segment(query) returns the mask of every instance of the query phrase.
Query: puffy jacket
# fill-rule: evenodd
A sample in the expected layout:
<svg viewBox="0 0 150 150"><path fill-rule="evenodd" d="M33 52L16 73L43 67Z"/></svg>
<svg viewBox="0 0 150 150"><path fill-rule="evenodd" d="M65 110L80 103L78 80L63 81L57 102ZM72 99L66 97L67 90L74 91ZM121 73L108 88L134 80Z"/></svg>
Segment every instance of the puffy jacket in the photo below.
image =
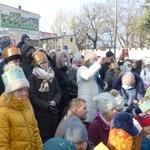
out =
<svg viewBox="0 0 150 150"><path fill-rule="evenodd" d="M0 140L0 149L3 150L29 150L42 150L42 143L41 138L39 134L39 130L37 126L37 123L34 116L33 112L31 111L32 109L31 104L30 104L28 99L23 99L19 100L18 98L13 98L3 93L0 98Z"/></svg>

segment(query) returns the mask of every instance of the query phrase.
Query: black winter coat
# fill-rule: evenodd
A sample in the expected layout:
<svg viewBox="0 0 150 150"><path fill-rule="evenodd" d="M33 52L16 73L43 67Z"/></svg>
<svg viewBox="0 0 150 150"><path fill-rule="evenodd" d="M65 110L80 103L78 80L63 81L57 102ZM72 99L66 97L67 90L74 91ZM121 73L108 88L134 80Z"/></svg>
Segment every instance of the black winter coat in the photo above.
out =
<svg viewBox="0 0 150 150"><path fill-rule="evenodd" d="M55 113L50 112L49 107L49 101L54 100L56 103L58 105L61 99L61 91L60 89L56 78L53 79L52 83L49 83L49 92L42 92L38 91L43 80L42 79L38 79L35 75L31 74L29 78L30 87L29 90L29 97L35 112L35 116L38 122L38 126L40 131L40 133L43 143L50 138L52 138L53 137L58 124L58 114L53 114Z"/></svg>

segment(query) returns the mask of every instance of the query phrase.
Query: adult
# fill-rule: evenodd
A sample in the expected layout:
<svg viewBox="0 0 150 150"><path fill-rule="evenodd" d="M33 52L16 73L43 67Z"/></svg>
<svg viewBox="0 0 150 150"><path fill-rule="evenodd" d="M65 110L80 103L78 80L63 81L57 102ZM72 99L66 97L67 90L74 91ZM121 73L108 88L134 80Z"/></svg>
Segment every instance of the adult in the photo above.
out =
<svg viewBox="0 0 150 150"><path fill-rule="evenodd" d="M30 38L27 34L23 34L21 37L21 41L17 44L17 48L22 48L20 47L24 44L29 44L29 40Z"/></svg>
<svg viewBox="0 0 150 150"><path fill-rule="evenodd" d="M138 108L138 103L143 99L145 92L144 84L143 81L139 75L135 73L131 72L126 72L124 73L116 79L113 85L113 88L116 89L123 98L125 102L125 106L129 109L126 110L131 113L133 112L131 111L135 109L133 108Z"/></svg>
<svg viewBox="0 0 150 150"><path fill-rule="evenodd" d="M57 107L60 101L61 97L61 91L59 87L58 83L56 79L53 71L51 67L49 67L48 59L47 58L44 52L40 51L38 51L33 54L33 58L36 64L36 65L33 70L33 72L28 79L30 84L29 93L30 100L33 106L35 114L35 116L38 122L38 126L40 131L40 133L43 143L47 141L48 139L53 137L56 130L56 128L58 124L58 111Z"/></svg>
<svg viewBox="0 0 150 150"><path fill-rule="evenodd" d="M99 94L102 90L98 82L97 78L101 77L100 76L98 72L101 67L100 63L97 60L97 55L92 51L89 50L85 52L84 57L83 65L82 66L78 68L77 73L77 77L78 93L78 97L86 100L87 110L88 110L87 117L85 121L86 123L90 123L94 118L94 117L97 112L97 106L95 102L93 101L93 97Z"/></svg>
<svg viewBox="0 0 150 150"><path fill-rule="evenodd" d="M99 112L95 117L94 119L90 124L88 128L88 134L89 140L95 144L95 146L102 142L106 145L108 141L109 133L110 128L112 119L113 119L117 112L116 109L117 106L116 101L113 96L109 93L105 92L107 93L102 93L93 98L97 103L97 108Z"/></svg>
<svg viewBox="0 0 150 150"><path fill-rule="evenodd" d="M76 98L77 96L78 89L77 82L77 71L80 66L82 66L83 59L82 59L80 54L76 54L78 55L75 55L72 62L72 66L69 68L67 72L70 79L70 99Z"/></svg>
<svg viewBox="0 0 150 150"><path fill-rule="evenodd" d="M145 66L146 67L142 69L140 75L141 78L143 79L145 88L146 90L150 85L150 58L146 58L144 62Z"/></svg>
<svg viewBox="0 0 150 150"><path fill-rule="evenodd" d="M35 48L31 45L27 44L23 44L20 49L21 50L22 60L22 67L26 77L28 79L31 74L32 74L33 66L33 59L32 55L35 51Z"/></svg>
<svg viewBox="0 0 150 150"><path fill-rule="evenodd" d="M86 105L86 101L82 99L78 98L76 98L72 99L69 103L69 108L67 113L63 118L59 124L55 133L55 137L64 137L64 129L66 121L72 117L72 116L76 116L83 121L86 119L87 110Z"/></svg>
<svg viewBox="0 0 150 150"><path fill-rule="evenodd" d="M68 107L70 99L69 95L70 91L70 81L69 77L67 73L67 71L70 66L70 60L69 55L67 51L64 50L60 52L57 52L56 57L56 63L57 67L55 68L54 69L55 75L58 81L59 87L61 88L62 94L61 101L58 106L59 112L59 119L61 120L63 117L67 112Z"/></svg>
<svg viewBox="0 0 150 150"><path fill-rule="evenodd" d="M1 95L0 100L0 121L1 119L0 128L0 145L1 149L16 149L37 150L41 150L42 148L42 141L40 136L38 127L37 122L35 118L33 109L29 101L28 97L28 93L29 83L25 77L23 70L18 66L14 66L16 65L12 63L7 65L6 65L4 69L5 71L3 75L2 76L5 86L5 92Z"/></svg>

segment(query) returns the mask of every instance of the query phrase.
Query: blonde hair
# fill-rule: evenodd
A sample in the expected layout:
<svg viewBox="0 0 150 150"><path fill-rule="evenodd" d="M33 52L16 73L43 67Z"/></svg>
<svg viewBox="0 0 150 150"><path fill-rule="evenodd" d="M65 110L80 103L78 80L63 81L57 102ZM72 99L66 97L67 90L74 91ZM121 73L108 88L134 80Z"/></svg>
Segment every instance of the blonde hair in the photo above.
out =
<svg viewBox="0 0 150 150"><path fill-rule="evenodd" d="M87 103L86 102L84 99L78 98L73 98L69 103L69 109L76 107L80 108L79 107L81 106L81 102Z"/></svg>

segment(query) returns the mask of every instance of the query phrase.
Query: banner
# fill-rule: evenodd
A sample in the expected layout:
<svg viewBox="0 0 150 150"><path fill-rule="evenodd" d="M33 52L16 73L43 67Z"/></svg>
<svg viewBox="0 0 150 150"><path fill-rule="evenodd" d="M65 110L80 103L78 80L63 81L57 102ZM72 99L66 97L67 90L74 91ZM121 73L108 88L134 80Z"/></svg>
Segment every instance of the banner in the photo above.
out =
<svg viewBox="0 0 150 150"><path fill-rule="evenodd" d="M18 29L30 30L34 31L38 31L39 29L39 19L35 18L32 18L28 15L20 15L22 14L6 11L2 11L1 16L1 27L13 28Z"/></svg>

